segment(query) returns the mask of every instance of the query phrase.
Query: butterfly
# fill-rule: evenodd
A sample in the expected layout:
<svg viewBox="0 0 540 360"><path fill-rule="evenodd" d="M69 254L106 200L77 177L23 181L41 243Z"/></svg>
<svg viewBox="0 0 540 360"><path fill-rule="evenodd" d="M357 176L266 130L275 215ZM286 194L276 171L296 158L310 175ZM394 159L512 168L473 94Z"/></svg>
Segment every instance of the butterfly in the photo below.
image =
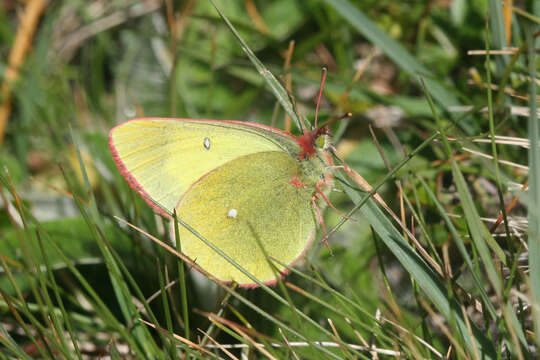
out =
<svg viewBox="0 0 540 360"><path fill-rule="evenodd" d="M295 264L305 254L313 240L318 221L322 223L320 210L328 200L325 195L332 184L331 168L332 156L321 142L328 129L328 124L312 130L306 130L299 136L268 126L252 122L191 119L142 118L128 121L113 128L109 135L109 145L120 172L135 191L160 214L169 218L174 210L182 221L189 225L259 280L268 284L275 283L276 276L267 259L272 258L284 264ZM252 280L187 229L180 226L179 233L183 253L192 259L202 268L222 281L233 281L243 286L256 286ZM285 274L288 270L283 266L275 263L279 272Z"/></svg>

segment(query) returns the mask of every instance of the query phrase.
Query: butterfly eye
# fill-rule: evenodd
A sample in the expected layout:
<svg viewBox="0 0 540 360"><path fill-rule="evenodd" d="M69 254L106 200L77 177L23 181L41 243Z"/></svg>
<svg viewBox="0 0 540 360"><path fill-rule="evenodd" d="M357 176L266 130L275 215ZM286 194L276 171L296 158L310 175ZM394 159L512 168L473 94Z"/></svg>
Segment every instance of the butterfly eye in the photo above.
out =
<svg viewBox="0 0 540 360"><path fill-rule="evenodd" d="M205 137L203 143L204 148L207 150L211 149L210 148L210 139L207 137Z"/></svg>
<svg viewBox="0 0 540 360"><path fill-rule="evenodd" d="M229 218L236 218L236 217L238 213L238 211L236 209L232 208L228 211L227 216Z"/></svg>

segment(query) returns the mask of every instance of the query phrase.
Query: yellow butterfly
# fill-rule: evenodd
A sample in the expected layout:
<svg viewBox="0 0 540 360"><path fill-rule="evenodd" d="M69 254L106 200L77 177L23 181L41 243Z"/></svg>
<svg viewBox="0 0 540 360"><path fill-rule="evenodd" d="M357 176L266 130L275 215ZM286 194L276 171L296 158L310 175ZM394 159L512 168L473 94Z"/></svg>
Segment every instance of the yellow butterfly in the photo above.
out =
<svg viewBox="0 0 540 360"><path fill-rule="evenodd" d="M311 131L304 129L304 134L297 137L287 132L257 123L193 119L142 118L129 121L110 130L109 143L115 162L130 185L159 213L169 218L174 209L180 218L259 280L271 284L277 280L260 247L261 243L269 256L287 264L293 264L305 254L314 237L318 217L322 224L320 212L321 198L328 202L322 189L328 190L332 179L330 172L331 157L328 151L318 146L317 139L326 132L328 124ZM184 227L179 227L182 251L204 269L219 279L225 281L234 281L244 286L256 286L253 281ZM281 274L287 272L283 266L276 265Z"/></svg>

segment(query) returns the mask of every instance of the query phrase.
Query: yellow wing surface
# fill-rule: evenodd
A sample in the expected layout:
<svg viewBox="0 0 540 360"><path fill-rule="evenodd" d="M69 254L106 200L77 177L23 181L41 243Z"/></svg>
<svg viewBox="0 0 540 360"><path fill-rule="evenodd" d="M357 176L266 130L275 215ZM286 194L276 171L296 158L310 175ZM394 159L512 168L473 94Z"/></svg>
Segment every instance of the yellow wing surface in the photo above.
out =
<svg viewBox="0 0 540 360"><path fill-rule="evenodd" d="M269 266L260 245L271 256L286 264L290 264L302 255L312 238L316 224L311 199L315 191L312 173L309 179L298 161L287 152L295 146L293 138L270 128L259 127L255 124L245 125L237 122L155 119L141 119L127 122L116 127L110 132L110 145L119 168L130 184L156 209L171 212L176 208L179 217L257 278L266 282L274 280L275 275ZM253 284L251 280L185 228L179 227L183 252L206 270L221 280L237 282L241 284Z"/></svg>

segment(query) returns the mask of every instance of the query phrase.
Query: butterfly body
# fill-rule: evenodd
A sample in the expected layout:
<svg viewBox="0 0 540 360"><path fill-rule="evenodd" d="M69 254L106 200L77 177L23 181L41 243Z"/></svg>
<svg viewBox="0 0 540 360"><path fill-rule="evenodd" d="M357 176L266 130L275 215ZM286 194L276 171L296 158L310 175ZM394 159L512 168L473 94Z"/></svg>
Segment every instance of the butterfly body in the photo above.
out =
<svg viewBox="0 0 540 360"><path fill-rule="evenodd" d="M175 210L180 218L252 274L264 282L275 282L275 276L260 247L262 245L267 254L285 264L292 264L304 254L313 239L317 221L313 206L320 201L314 199L321 186L327 189L330 181L327 153L311 142L283 131L255 123L232 121L151 118L128 121L111 130L109 143L115 160L121 172L133 188L153 207L166 217ZM180 227L181 250L207 271L223 281L235 281L246 286L253 284L252 280L215 252L187 229ZM279 272L286 272L285 268L278 265Z"/></svg>

